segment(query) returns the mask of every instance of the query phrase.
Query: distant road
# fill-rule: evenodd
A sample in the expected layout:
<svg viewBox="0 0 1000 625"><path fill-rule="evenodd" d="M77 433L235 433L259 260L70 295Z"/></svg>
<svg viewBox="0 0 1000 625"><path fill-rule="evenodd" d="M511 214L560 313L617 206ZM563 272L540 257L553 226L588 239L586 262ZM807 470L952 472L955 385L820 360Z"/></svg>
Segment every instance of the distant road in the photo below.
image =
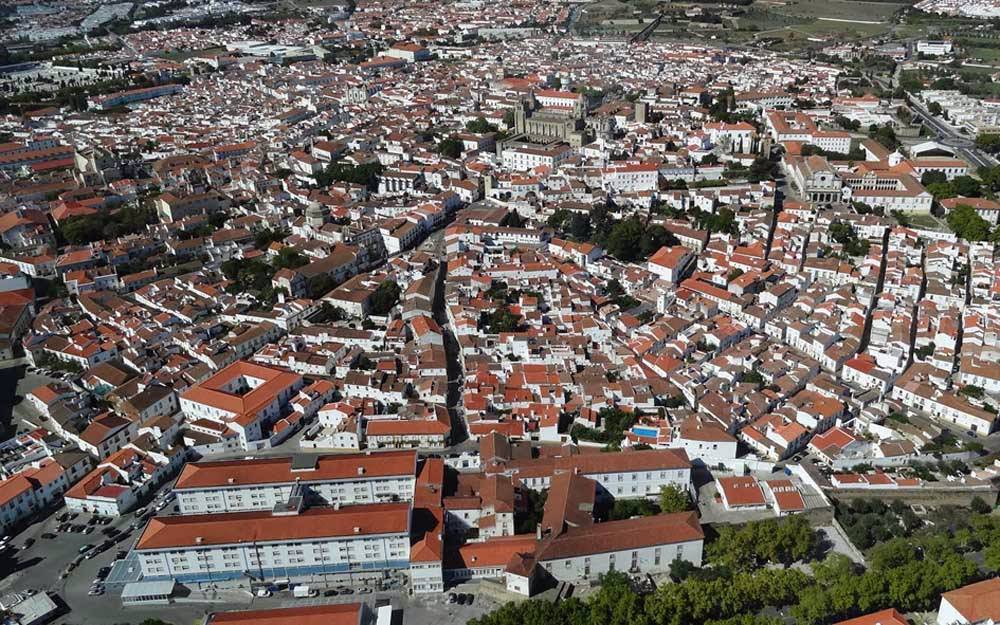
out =
<svg viewBox="0 0 1000 625"><path fill-rule="evenodd" d="M977 167L989 167L994 165L994 161L989 156L975 148L974 140L962 135L949 124L931 114L913 95L907 93L907 98L910 106L936 134L939 142L954 149L957 153Z"/></svg>

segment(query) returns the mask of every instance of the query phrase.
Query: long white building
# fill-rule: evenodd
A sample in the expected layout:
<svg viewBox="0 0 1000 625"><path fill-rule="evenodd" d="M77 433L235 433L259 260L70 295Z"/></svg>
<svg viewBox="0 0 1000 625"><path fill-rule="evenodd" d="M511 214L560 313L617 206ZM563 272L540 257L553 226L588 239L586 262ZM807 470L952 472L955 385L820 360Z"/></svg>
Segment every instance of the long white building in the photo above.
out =
<svg viewBox="0 0 1000 625"><path fill-rule="evenodd" d="M310 505L347 505L412 500L418 456L414 450L373 454L315 455L190 463L184 467L174 486L180 514L198 514L269 510L276 505L286 503L293 495L303 497Z"/></svg>
<svg viewBox="0 0 1000 625"><path fill-rule="evenodd" d="M578 581L582 579L597 579L601 575L614 570L637 574L668 572L673 560L680 559L701 567L703 551L704 534L695 512L679 513L600 523L582 527L573 527L548 542L543 542L537 554L537 560L551 576L561 581Z"/></svg>
<svg viewBox="0 0 1000 625"><path fill-rule="evenodd" d="M535 490L541 490L549 487L552 476L559 473L570 472L589 477L598 483L600 495L620 498L641 498L658 496L663 486L675 486L683 492L691 492L691 464L685 452L678 449L660 449L611 454L597 453L587 453L550 458L538 458L523 460L510 460L494 468L487 469L487 473L502 473L514 476L524 485Z"/></svg>
<svg viewBox="0 0 1000 625"><path fill-rule="evenodd" d="M323 576L352 573L371 574L409 569L410 507L408 503L386 503L357 506L316 508L298 512L291 510L282 513L262 512L155 517L150 521L138 541L134 550L138 556L143 580L150 581L173 579L180 583L218 582L238 580L257 582L281 579L296 581L322 580Z"/></svg>

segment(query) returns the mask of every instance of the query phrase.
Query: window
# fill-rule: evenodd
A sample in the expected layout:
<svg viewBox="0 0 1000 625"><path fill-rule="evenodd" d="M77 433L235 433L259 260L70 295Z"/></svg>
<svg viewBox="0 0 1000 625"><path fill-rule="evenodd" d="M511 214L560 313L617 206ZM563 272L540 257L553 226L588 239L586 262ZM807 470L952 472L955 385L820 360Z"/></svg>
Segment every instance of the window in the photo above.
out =
<svg viewBox="0 0 1000 625"><path fill-rule="evenodd" d="M609 557L609 571L614 571L615 569L615 554L611 553Z"/></svg>

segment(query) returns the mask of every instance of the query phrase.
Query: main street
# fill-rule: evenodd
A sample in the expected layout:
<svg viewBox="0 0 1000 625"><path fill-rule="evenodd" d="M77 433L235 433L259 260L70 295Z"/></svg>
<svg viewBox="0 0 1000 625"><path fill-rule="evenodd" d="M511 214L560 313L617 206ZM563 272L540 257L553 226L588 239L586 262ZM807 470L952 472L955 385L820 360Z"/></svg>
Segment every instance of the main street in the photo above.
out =
<svg viewBox="0 0 1000 625"><path fill-rule="evenodd" d="M991 167L996 163L993 159L975 147L974 140L962 135L958 130L943 120L931 114L918 99L907 93L907 98L910 107L919 117L923 119L926 125L936 133L936 138L938 142L956 151L957 155L967 160L977 167Z"/></svg>

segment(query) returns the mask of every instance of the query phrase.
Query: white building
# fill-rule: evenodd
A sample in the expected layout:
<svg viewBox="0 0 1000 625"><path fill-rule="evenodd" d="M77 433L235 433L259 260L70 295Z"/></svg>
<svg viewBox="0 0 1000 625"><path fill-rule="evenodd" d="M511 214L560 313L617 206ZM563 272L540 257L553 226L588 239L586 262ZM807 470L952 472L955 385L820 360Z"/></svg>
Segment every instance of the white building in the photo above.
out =
<svg viewBox="0 0 1000 625"><path fill-rule="evenodd" d="M155 517L151 519L135 546L144 581L173 579L180 583L219 582L236 580L265 581L280 579L307 581L331 575L351 573L355 576L409 569L410 527L410 505L405 503L387 503L336 508L318 508L297 512L294 508L282 513L262 512Z"/></svg>
<svg viewBox="0 0 1000 625"><path fill-rule="evenodd" d="M582 579L596 579L602 574L616 570L633 574L661 573L669 571L671 561L678 559L700 566L702 562L704 534L694 511L617 521L611 521L570 529L539 546L537 561L556 580L576 582Z"/></svg>
<svg viewBox="0 0 1000 625"><path fill-rule="evenodd" d="M937 621L937 625L967 625L973 623L985 625L993 625L1000 621L1000 578L993 578L988 580L968 585L942 594Z"/></svg>
<svg viewBox="0 0 1000 625"><path fill-rule="evenodd" d="M173 488L178 500L178 509L181 514L197 514L267 510L289 501L293 494L318 505L344 505L411 500L413 493L417 456L414 450L373 454L327 455L305 455L289 457L190 463L184 467Z"/></svg>

